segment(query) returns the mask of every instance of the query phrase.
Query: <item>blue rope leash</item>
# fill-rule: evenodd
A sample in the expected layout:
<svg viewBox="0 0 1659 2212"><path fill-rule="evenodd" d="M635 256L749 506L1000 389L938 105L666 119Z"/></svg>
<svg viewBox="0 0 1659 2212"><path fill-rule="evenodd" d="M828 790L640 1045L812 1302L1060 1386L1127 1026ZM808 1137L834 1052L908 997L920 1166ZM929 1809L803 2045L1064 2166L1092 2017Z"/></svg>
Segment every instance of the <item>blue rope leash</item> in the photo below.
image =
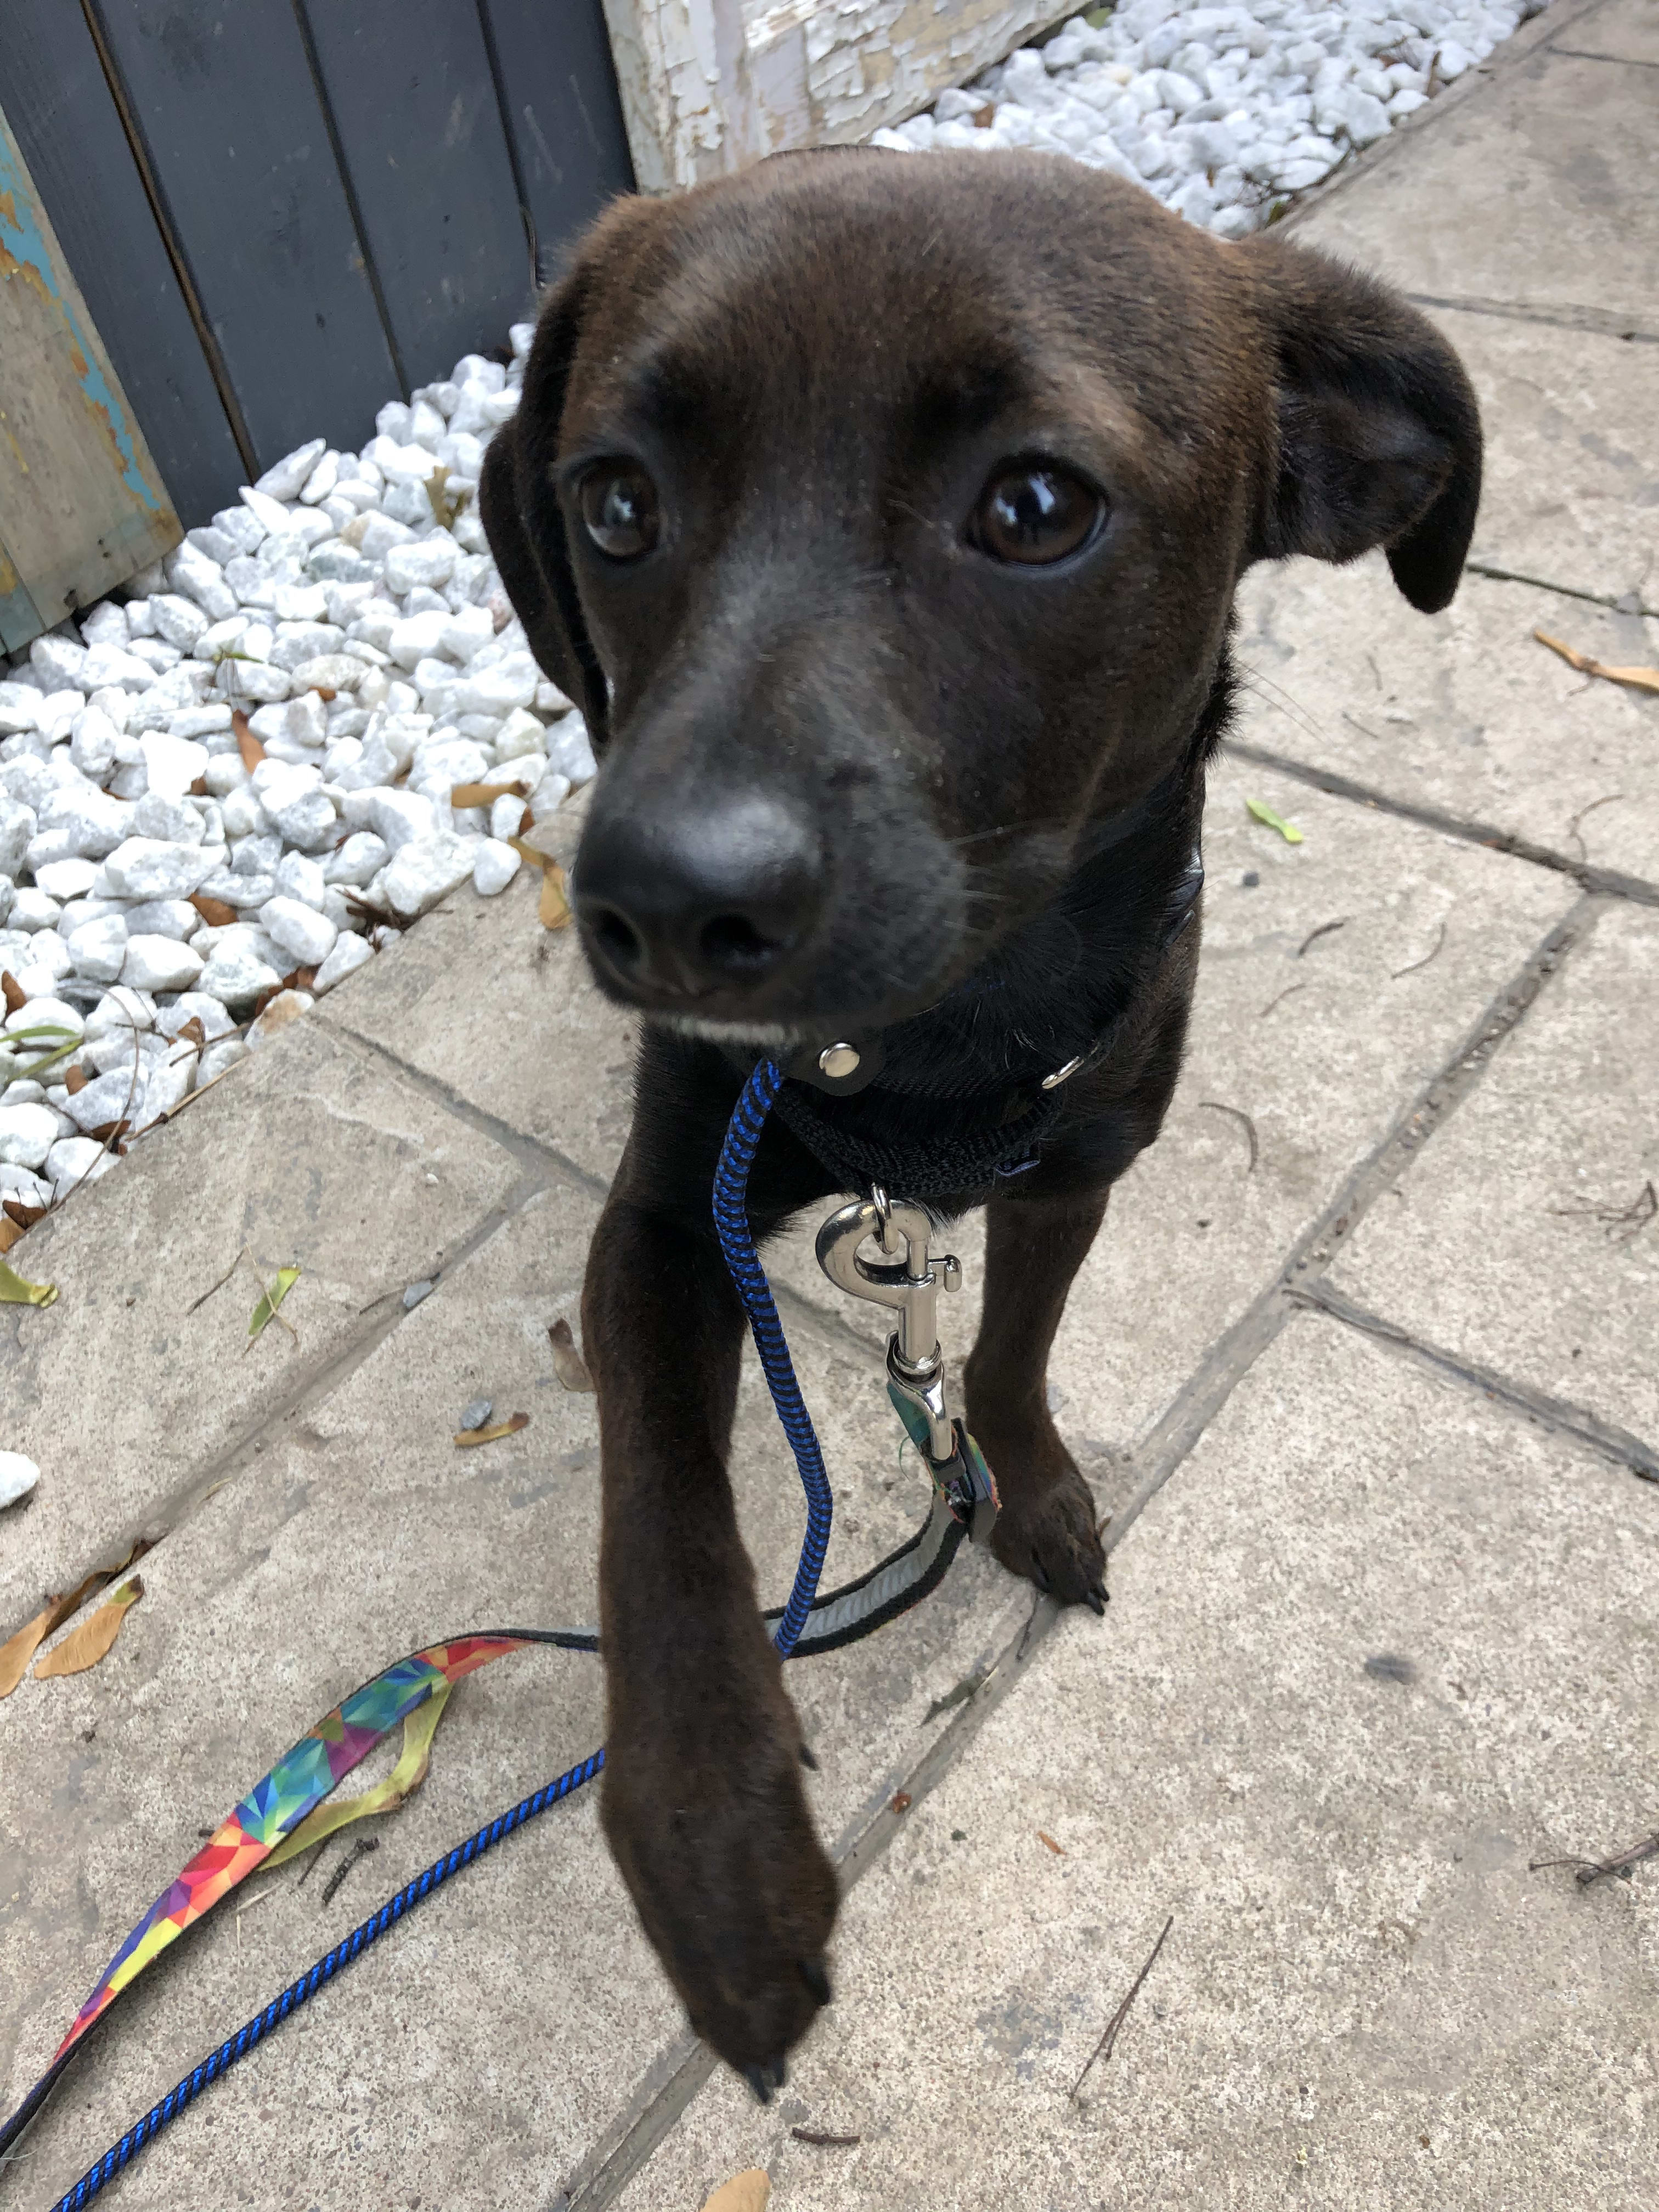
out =
<svg viewBox="0 0 1659 2212"><path fill-rule="evenodd" d="M776 1411L793 1453L807 1498L808 1526L791 1596L774 1641L787 1658L801 1632L816 1595L830 1539L834 1500L813 1425L800 1392L770 1288L755 1250L746 1212L747 1182L766 1119L784 1079L769 1060L757 1066L732 1114L713 1185L714 1220L726 1263L746 1312ZM180 2081L55 2203L52 2212L79 2212L198 2095L427 1897L519 1827L582 1788L604 1769L603 1747L484 1826L417 1875Z"/></svg>

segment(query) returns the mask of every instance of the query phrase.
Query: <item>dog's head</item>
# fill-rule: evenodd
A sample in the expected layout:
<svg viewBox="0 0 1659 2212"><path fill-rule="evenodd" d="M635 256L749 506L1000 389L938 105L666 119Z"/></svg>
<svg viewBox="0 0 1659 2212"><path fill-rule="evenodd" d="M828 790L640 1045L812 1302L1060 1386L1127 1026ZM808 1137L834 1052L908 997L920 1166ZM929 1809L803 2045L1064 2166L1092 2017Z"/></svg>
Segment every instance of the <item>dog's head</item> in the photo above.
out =
<svg viewBox="0 0 1659 2212"><path fill-rule="evenodd" d="M1133 186L1053 156L847 153L780 159L674 200L620 202L594 227L543 313L516 420L489 448L481 495L491 549L539 660L584 708L603 765L574 874L577 916L603 986L649 1013L752 1038L881 1024L929 1002L1055 895L1091 827L1143 797L1189 750L1220 665L1235 585L1249 562L1300 551L1340 562L1381 545L1408 601L1433 611L1455 592L1479 498L1480 428L1472 391L1451 349L1423 318L1378 284L1270 235L1230 246L1185 225Z"/></svg>

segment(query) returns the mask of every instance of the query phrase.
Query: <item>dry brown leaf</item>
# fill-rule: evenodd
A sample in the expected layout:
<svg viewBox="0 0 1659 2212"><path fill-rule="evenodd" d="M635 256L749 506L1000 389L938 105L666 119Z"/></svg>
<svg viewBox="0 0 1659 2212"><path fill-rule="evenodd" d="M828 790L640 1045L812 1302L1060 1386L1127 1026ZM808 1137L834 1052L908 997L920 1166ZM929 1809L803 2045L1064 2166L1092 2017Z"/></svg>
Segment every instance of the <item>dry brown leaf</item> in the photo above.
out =
<svg viewBox="0 0 1659 2212"><path fill-rule="evenodd" d="M232 726L242 763L249 774L265 758L264 747L252 731L247 714L239 708L232 710Z"/></svg>
<svg viewBox="0 0 1659 2212"><path fill-rule="evenodd" d="M544 863L542 887L538 904L538 918L544 927L554 931L562 930L569 925L572 916L567 896L563 870L557 862L549 860Z"/></svg>
<svg viewBox="0 0 1659 2212"><path fill-rule="evenodd" d="M15 1012L27 1003L26 994L9 970L0 971L0 994L3 996L8 1013Z"/></svg>
<svg viewBox="0 0 1659 2212"><path fill-rule="evenodd" d="M520 1412L503 1421L489 1424L479 1428L456 1432L453 1440L457 1446L466 1447L480 1445L518 1432L529 1425L530 1417L527 1413Z"/></svg>
<svg viewBox="0 0 1659 2212"><path fill-rule="evenodd" d="M902 1790L896 1793L890 1801L890 1809L896 1814L902 1814L909 1809L913 1800L910 1793Z"/></svg>
<svg viewBox="0 0 1659 2212"><path fill-rule="evenodd" d="M188 788L190 795L199 797L208 797L208 787L204 775L200 775L192 781Z"/></svg>
<svg viewBox="0 0 1659 2212"><path fill-rule="evenodd" d="M1049 1834L1039 1829L1036 1832L1039 1840L1054 1854L1059 1856L1066 1856L1064 1850Z"/></svg>
<svg viewBox="0 0 1659 2212"><path fill-rule="evenodd" d="M769 2175L763 2169L748 2169L717 2189L707 2200L702 2212L765 2212L772 2194Z"/></svg>
<svg viewBox="0 0 1659 2212"><path fill-rule="evenodd" d="M1608 665L1540 629L1534 630L1534 639L1558 654L1578 672L1659 695L1659 667Z"/></svg>
<svg viewBox="0 0 1659 2212"><path fill-rule="evenodd" d="M592 1379L580 1352L575 1344L568 1321L562 1317L550 1326L548 1332L556 1374L563 1388L568 1391L592 1393L594 1388Z"/></svg>
<svg viewBox="0 0 1659 2212"><path fill-rule="evenodd" d="M85 1622L70 1632L53 1651L35 1664L34 1679L40 1681L83 1673L100 1662L112 1647L128 1612L143 1595L143 1577L135 1575Z"/></svg>
<svg viewBox="0 0 1659 2212"><path fill-rule="evenodd" d="M189 1042L196 1046L198 1050L205 1048L206 1041L204 1029L200 1017L193 1015L174 1033L174 1042Z"/></svg>
<svg viewBox="0 0 1659 2212"><path fill-rule="evenodd" d="M76 1095L86 1085L88 1079L83 1067L76 1064L70 1066L65 1073L64 1082L66 1091L71 1096Z"/></svg>
<svg viewBox="0 0 1659 2212"><path fill-rule="evenodd" d="M517 779L500 783L465 782L453 787L449 804L454 808L481 807L491 805L497 798L507 796L523 798L526 795L526 787Z"/></svg>
<svg viewBox="0 0 1659 2212"><path fill-rule="evenodd" d="M190 902L210 927L220 927L228 926L239 918L238 910L228 902L198 892L191 896Z"/></svg>
<svg viewBox="0 0 1659 2212"><path fill-rule="evenodd" d="M26 1234L25 1229L8 1215L0 1214L0 1255L8 1251Z"/></svg>
<svg viewBox="0 0 1659 2212"><path fill-rule="evenodd" d="M10 1695L23 1677L36 1649L50 1632L54 1614L51 1604L0 1648L0 1700Z"/></svg>
<svg viewBox="0 0 1659 2212"><path fill-rule="evenodd" d="M17 1228L21 1233L43 1217L49 1209L46 1206L32 1205L15 1199L5 1200L0 1209Z"/></svg>

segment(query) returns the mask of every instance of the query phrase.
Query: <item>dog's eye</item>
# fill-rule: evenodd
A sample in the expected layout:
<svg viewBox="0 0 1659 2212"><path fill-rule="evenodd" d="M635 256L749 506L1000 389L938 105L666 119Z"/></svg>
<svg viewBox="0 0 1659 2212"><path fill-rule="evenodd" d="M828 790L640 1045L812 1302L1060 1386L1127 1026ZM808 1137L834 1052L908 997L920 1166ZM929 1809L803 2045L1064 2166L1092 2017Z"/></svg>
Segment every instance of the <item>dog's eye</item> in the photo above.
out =
<svg viewBox="0 0 1659 2212"><path fill-rule="evenodd" d="M1105 508L1097 490L1059 466L1028 462L1005 467L994 475L982 494L973 519L970 538L978 549L1000 562L1039 565L1056 562L1078 550L1094 534Z"/></svg>
<svg viewBox="0 0 1659 2212"><path fill-rule="evenodd" d="M580 482L578 496L584 523L593 544L612 559L625 561L637 558L653 549L659 533L660 514L656 489L646 473L632 465L611 464L592 469Z"/></svg>

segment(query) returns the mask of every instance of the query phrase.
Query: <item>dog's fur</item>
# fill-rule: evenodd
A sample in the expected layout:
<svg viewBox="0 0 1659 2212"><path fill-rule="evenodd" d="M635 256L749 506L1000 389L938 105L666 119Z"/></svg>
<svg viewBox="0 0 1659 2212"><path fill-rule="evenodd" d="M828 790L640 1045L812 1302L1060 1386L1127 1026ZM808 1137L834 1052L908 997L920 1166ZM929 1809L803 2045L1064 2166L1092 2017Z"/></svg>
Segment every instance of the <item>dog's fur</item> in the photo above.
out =
<svg viewBox="0 0 1659 2212"><path fill-rule="evenodd" d="M821 2001L837 1890L801 1790L799 1729L760 1618L725 1471L744 1324L709 1224L710 1180L726 1122L757 1045L882 1030L888 1059L874 1088L824 1109L869 1133L908 1143L1060 1065L1111 1026L1109 1049L1073 1084L1032 1172L939 1201L943 1215L989 1201L985 1321L965 1371L966 1415L1000 1482L998 1556L1066 1601L1104 1595L1092 1503L1045 1407L1044 1364L1072 1279L1101 1223L1110 1184L1157 1133L1177 1073L1200 935L1161 925L1198 836L1206 763L1226 726L1232 595L1251 562L1302 551L1340 562L1381 545L1409 602L1435 611L1455 592L1479 499L1480 425L1468 379L1433 327L1383 287L1273 235L1222 245L1117 180L1045 155L788 156L670 202L619 202L592 230L542 314L517 420L490 447L481 489L489 543L539 662L582 706L603 763L574 878L579 915L603 985L647 1013L632 1134L592 1249L583 1313L603 1437L602 1628L610 1712L604 1826L645 1925L699 2031L764 2094ZM784 957L751 975L619 974L597 939L590 885L649 904L663 858L692 842L715 870L782 822L805 891ZM1006 566L975 548L967 521L995 464L1034 455L1068 463L1110 500L1100 536L1054 568ZM649 557L620 566L592 550L576 500L583 468L613 455L639 463L659 488L664 534ZM831 1194L831 1176L775 1117L750 1183L757 1233ZM1152 793L1132 836L1109 835Z"/></svg>

